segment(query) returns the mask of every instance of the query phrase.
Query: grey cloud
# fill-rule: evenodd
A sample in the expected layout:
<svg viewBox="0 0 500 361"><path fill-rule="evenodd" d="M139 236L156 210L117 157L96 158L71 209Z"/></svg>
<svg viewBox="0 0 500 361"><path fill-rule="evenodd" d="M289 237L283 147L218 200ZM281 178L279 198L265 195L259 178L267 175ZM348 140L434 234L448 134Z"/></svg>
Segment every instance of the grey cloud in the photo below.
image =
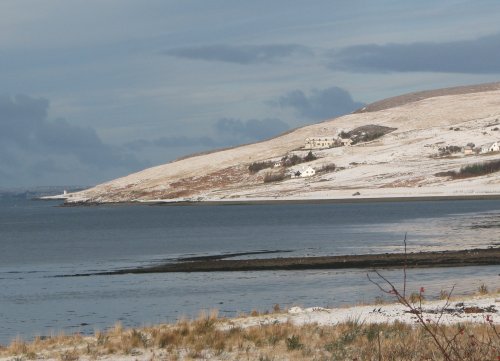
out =
<svg viewBox="0 0 500 361"><path fill-rule="evenodd" d="M374 72L432 72L477 74L500 73L500 33L475 39L438 43L426 42L406 44L392 44L380 45L370 44L347 47L330 53L332 60L329 65L330 69L339 70Z"/></svg>
<svg viewBox="0 0 500 361"><path fill-rule="evenodd" d="M23 95L19 95L12 99L7 96L0 96L0 140L14 143L28 143L33 141L32 132L38 131L40 124L46 119L49 104L46 99L36 99Z"/></svg>
<svg viewBox="0 0 500 361"><path fill-rule="evenodd" d="M278 119L251 119L246 121L238 119L223 118L217 121L215 125L215 130L221 134L232 137L236 137L242 140L255 141L262 140L281 134L290 128L288 124Z"/></svg>
<svg viewBox="0 0 500 361"><path fill-rule="evenodd" d="M179 137L162 137L155 140L154 142L156 146L167 147L175 147L204 146L208 147L212 146L216 146L218 144L211 138L206 136L190 138L190 137L181 136Z"/></svg>
<svg viewBox="0 0 500 361"><path fill-rule="evenodd" d="M34 170L34 174L39 174L44 169L48 172L54 171L58 168L55 159L64 163L69 161L67 156L75 158L82 164L90 167L107 168L125 167L135 169L143 165L132 156L120 152L113 147L104 143L93 128L74 125L63 119L51 120L47 118L49 101L41 98L35 98L25 95L19 95L14 97L0 96L0 149L8 154L11 159L19 158L24 161L13 162L0 157L1 166L13 173L23 172L30 167Z"/></svg>
<svg viewBox="0 0 500 361"><path fill-rule="evenodd" d="M206 136L195 137L179 136L162 137L154 139L141 139L126 143L124 148L135 151L141 151L147 148L155 147L164 148L182 148L186 147L190 148L203 149L218 148L238 145L243 143L263 140L280 134L289 129L289 125L278 119L256 119L244 120L228 118L223 118L215 122L213 126L214 135L212 137Z"/></svg>
<svg viewBox="0 0 500 361"><path fill-rule="evenodd" d="M5 180L12 181L14 179L11 174L6 172L1 169L0 170L0 177L3 179L7 179Z"/></svg>
<svg viewBox="0 0 500 361"><path fill-rule="evenodd" d="M206 136L198 137L176 136L169 137L162 137L150 140L142 139L126 143L124 146L130 150L139 151L149 147L177 148L188 147L212 147L221 146L216 141L211 138Z"/></svg>
<svg viewBox="0 0 500 361"><path fill-rule="evenodd" d="M81 162L92 166L105 167L128 167L137 168L142 165L137 159L129 154L123 154L113 147L104 143L93 128L76 126L62 119L55 119L57 120L45 122L39 129L36 136L45 150L51 153L58 154L65 153L74 155Z"/></svg>
<svg viewBox="0 0 500 361"><path fill-rule="evenodd" d="M313 52L307 47L295 44L272 44L270 45L243 45L239 46L223 45L215 45L179 48L168 50L164 54L177 57L197 60L216 61L240 64L247 64L270 63L278 59L288 57L297 54L310 54Z"/></svg>
<svg viewBox="0 0 500 361"><path fill-rule="evenodd" d="M59 165L52 159L44 159L37 162L34 162L27 167L28 172L30 176L37 177L42 177L48 172L53 173L57 173L65 169Z"/></svg>
<svg viewBox="0 0 500 361"><path fill-rule="evenodd" d="M2 165L9 166L13 166L20 163L19 162L18 157L9 149L3 140L0 140L0 164Z"/></svg>
<svg viewBox="0 0 500 361"><path fill-rule="evenodd" d="M315 90L311 91L310 95L306 95L303 91L299 90L292 91L280 97L276 102L270 103L284 108L292 108L301 116L314 120L322 120L350 113L364 105L364 103L354 101L347 90L337 87L332 87L322 90Z"/></svg>

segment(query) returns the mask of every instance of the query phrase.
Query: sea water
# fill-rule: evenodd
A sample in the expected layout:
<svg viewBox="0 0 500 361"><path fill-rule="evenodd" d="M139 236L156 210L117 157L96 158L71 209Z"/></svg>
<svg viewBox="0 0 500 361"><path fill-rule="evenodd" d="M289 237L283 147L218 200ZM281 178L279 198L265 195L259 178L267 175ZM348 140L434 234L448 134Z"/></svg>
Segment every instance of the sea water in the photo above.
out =
<svg viewBox="0 0 500 361"><path fill-rule="evenodd" d="M347 203L343 204L291 204L215 206L163 206L129 205L89 207L60 207L58 202L5 198L0 200L0 341L3 345L18 336L29 339L35 336L77 332L88 333L109 327L118 321L127 326L138 326L161 322L170 322L184 316L195 317L202 309L217 309L222 316L231 316L256 309L269 311L274 305L335 306L373 301L381 293L366 277L367 270L337 270L183 273L74 277L58 277L81 273L90 273L169 262L186 257L265 251L275 251L269 254L241 256L236 258L257 257L313 256L368 253L400 252L406 232L409 251L456 249L496 246L500 241L500 201L494 200ZM425 286L429 295L454 286L457 293L471 292L484 283L493 289L500 286L498 266L409 269L409 289ZM383 272L397 283L402 279L401 270Z"/></svg>

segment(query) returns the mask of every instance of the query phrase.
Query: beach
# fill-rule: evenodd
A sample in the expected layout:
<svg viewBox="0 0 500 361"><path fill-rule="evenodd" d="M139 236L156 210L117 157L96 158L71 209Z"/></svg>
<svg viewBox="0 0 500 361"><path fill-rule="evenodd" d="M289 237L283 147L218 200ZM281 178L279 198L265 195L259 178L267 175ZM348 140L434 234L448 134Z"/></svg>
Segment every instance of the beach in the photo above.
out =
<svg viewBox="0 0 500 361"><path fill-rule="evenodd" d="M305 360L343 356L347 359L356 359L376 352L381 357L387 357L397 351L404 359L415 360L422 356L434 355L433 360L445 359L439 352L439 342L457 348L456 353L463 352L459 347L466 346L468 355L477 355L485 360L495 356L500 342L498 327L500 323L500 295L497 290L492 293L452 299L450 295L436 301L425 301L422 288L418 299L405 298L403 302L365 305L331 309L321 307L301 308L296 306L282 312L277 304L273 311L262 314L254 313L233 318L219 318L216 311L202 314L195 320L181 320L174 324L161 324L135 329L125 329L119 324L105 331L97 331L94 336L60 335L36 340L30 344L18 339L7 347L0 348L0 361L24 359L41 360L182 360ZM412 344L404 348L402 343L410 340Z"/></svg>

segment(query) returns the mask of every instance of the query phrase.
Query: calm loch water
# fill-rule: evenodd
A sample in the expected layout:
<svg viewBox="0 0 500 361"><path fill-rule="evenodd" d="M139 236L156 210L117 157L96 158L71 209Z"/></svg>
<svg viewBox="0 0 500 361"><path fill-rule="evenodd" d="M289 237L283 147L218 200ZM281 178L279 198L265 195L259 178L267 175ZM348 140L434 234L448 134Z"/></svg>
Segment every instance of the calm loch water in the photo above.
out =
<svg viewBox="0 0 500 361"><path fill-rule="evenodd" d="M307 256L401 251L403 235L408 232L409 250L434 250L493 246L500 244L500 201L461 201L287 205L205 206L166 207L150 206L58 207L58 203L13 199L0 199L0 343L4 344L17 336L28 339L36 335L47 335L61 331L87 333L108 327L120 320L127 327L174 320L182 316L194 317L202 309L218 309L220 314L229 316L242 312L271 309L273 305L333 306L373 300L380 293L366 278L366 270L241 272L229 273L192 273L77 277L53 277L173 261L183 257L270 250L279 252L259 257ZM457 293L471 292L484 283L492 287L500 287L498 266L410 270L410 287L426 286L429 294L456 285ZM387 275L396 281L401 278L400 271L386 271Z"/></svg>

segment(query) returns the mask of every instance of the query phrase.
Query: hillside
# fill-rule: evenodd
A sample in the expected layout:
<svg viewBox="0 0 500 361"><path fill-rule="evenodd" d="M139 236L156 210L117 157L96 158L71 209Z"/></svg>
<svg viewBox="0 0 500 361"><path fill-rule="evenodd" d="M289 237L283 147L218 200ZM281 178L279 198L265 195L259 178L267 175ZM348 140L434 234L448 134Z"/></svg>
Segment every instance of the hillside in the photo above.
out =
<svg viewBox="0 0 500 361"><path fill-rule="evenodd" d="M297 199L323 199L391 197L485 195L500 194L500 172L460 179L442 175L467 165L500 159L500 152L464 154L463 147L472 142L476 148L484 144L500 140L500 82L477 86L444 89L410 94L374 103L354 113L320 123L303 127L266 141L186 158L138 172L67 196L67 202L190 201L229 201ZM263 162L277 162L284 158L305 157L309 151L303 149L307 137L334 137L340 133L340 138L351 138L355 144L311 151L317 159L301 164L291 165L289 160L281 166L250 172L248 167ZM287 178L265 183L264 179L270 172L277 178L303 170L303 167L311 167L317 173L310 177ZM379 129L387 129L379 134Z"/></svg>

